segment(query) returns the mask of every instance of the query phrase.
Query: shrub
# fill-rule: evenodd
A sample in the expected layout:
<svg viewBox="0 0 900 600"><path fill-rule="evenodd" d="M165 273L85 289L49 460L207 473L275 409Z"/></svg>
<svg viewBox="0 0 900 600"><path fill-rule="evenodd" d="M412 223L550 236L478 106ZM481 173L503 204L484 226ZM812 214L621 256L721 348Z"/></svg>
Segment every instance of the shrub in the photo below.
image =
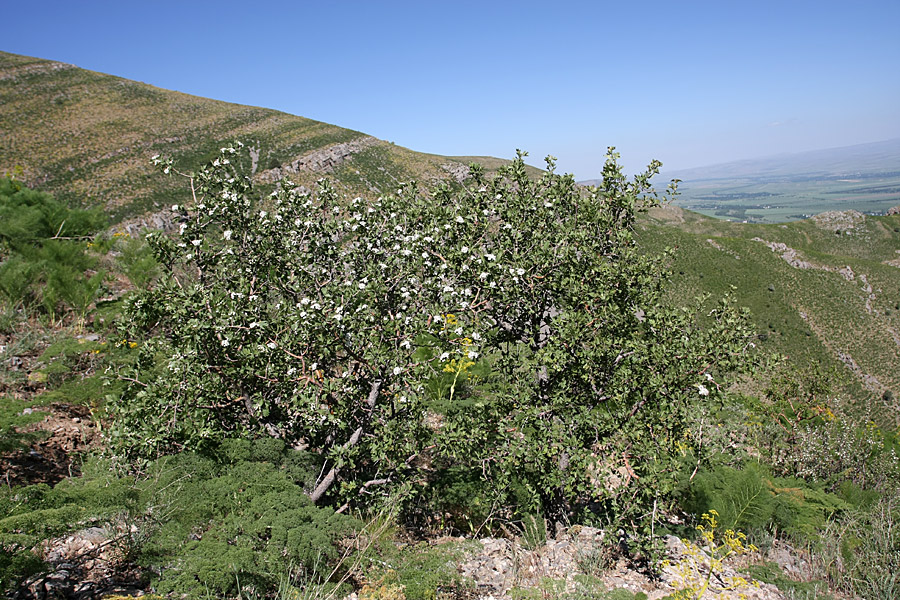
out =
<svg viewBox="0 0 900 600"><path fill-rule="evenodd" d="M97 260L86 252L85 240L101 228L105 221L100 212L68 208L56 201L52 196L25 188L12 179L0 179L0 257L5 258L0 267L0 298L12 307L35 311L55 318L63 308L67 308L83 318L99 290L105 276L103 272L94 271Z"/></svg>
<svg viewBox="0 0 900 600"><path fill-rule="evenodd" d="M134 287L138 289L144 289L155 279L158 273L158 265L148 244L142 239L128 237L117 244L120 252L117 261L119 267Z"/></svg>
<svg viewBox="0 0 900 600"><path fill-rule="evenodd" d="M188 452L149 463L141 477L115 475L115 465L103 460L87 464L82 478L65 480L53 488L43 485L2 491L0 499L0 559L0 576L9 584L43 568L39 557L30 551L42 540L94 525L106 527L124 557L148 569L153 575L156 590L201 597L207 594L236 595L238 582L263 594L276 587L285 576L292 585L315 580L324 583L339 557L337 542L357 529L357 521L328 509L314 507L294 477L304 480L310 475L299 466L297 452L267 440L255 442L243 440L223 444L223 456L232 458L225 463Z"/></svg>
<svg viewBox="0 0 900 600"><path fill-rule="evenodd" d="M822 534L822 548L820 557L829 578L838 589L865 598L900 598L900 551L900 529L897 524L900 517L896 494L890 494L869 509L850 512L832 521Z"/></svg>
<svg viewBox="0 0 900 600"><path fill-rule="evenodd" d="M839 511L848 509L852 506L839 497L815 487L800 479L772 477L757 463L747 463L741 470L724 466L698 473L683 500L684 508L700 517L711 506L720 507L716 518L724 528L733 530L742 529L756 536L766 530L806 536L812 536L826 524L827 520Z"/></svg>
<svg viewBox="0 0 900 600"><path fill-rule="evenodd" d="M250 181L231 166L235 148L226 148L195 177L197 204L172 206L182 226L174 238L157 235L150 239L163 273L156 288L134 297L128 308L128 335L144 340L132 383L114 403L111 438L118 453L136 460L189 449L207 450L226 437L269 435L314 453L322 474L309 494L313 500L366 504L380 490L429 479L427 467L470 469L511 501L518 516L539 513L554 522L590 510L635 525L645 522L655 501L668 499L678 476L676 453L691 405L717 397L726 373L745 364L752 345L745 318L726 301L711 309L702 328L695 311L670 308L662 301L665 256L645 256L632 235L636 213L659 201L649 182L659 163L629 182L610 150L601 187L585 190L551 169L538 180L529 179L522 154L490 180L476 167L466 187L443 185L428 196L412 182L375 201L341 199L324 180L315 195L296 192L288 181L265 200L255 197ZM156 158L167 173L172 163Z"/></svg>

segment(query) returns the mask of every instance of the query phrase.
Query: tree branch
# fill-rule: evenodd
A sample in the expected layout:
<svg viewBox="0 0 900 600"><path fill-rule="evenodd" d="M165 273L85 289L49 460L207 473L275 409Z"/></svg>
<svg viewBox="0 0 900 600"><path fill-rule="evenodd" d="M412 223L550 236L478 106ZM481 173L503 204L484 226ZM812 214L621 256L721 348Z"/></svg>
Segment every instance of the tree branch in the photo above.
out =
<svg viewBox="0 0 900 600"><path fill-rule="evenodd" d="M318 502L327 491L334 483L339 473L339 468L335 465L324 477L310 494L310 498L314 504ZM367 400L367 404L369 416L371 416L378 398L383 381L382 379L376 379L372 384ZM367 422L365 422L356 429L348 440L341 446L345 449L349 449L357 445Z"/></svg>

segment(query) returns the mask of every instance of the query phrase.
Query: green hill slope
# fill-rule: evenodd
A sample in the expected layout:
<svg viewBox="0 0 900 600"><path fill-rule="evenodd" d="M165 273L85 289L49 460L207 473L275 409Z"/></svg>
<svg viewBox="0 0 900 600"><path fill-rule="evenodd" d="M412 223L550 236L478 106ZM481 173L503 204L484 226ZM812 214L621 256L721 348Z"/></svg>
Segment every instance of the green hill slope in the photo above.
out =
<svg viewBox="0 0 900 600"><path fill-rule="evenodd" d="M0 52L0 159L0 175L20 166L24 171L21 178L28 186L50 192L68 203L105 206L115 221L152 211L166 205L183 192L179 182L156 177L148 159L156 154L174 157L176 168L189 172L213 157L221 146L236 138L252 148L252 160L246 169L264 183L288 174L295 183L309 186L325 174L332 176L347 193L368 193L391 189L395 182L415 178L422 182L466 173L466 163L454 158L418 153L358 132L268 109L233 104L183 94L57 62Z"/></svg>
<svg viewBox="0 0 900 600"><path fill-rule="evenodd" d="M642 225L642 245L653 251L667 246L676 248L671 294L683 303L706 291L718 297L732 289L739 303L751 309L760 333L758 345L788 356L796 366L818 365L836 368L846 379L836 392L835 405L859 414L868 411L881 425L896 424L900 415L896 398L900 389L900 277L900 215L880 217L865 216L855 211L824 213L811 219L778 225L727 223L672 206L654 210Z"/></svg>

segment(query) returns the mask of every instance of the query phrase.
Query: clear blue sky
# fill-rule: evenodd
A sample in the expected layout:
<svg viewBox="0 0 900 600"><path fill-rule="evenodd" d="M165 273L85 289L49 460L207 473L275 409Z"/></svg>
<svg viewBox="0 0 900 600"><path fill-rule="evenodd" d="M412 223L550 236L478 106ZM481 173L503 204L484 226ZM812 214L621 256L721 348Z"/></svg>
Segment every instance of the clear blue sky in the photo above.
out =
<svg viewBox="0 0 900 600"><path fill-rule="evenodd" d="M373 1L265 2L72 1L62 2L5 2L1 13L4 22L0 50L72 63L78 66L197 95L275 109L356 129L416 150L444 154L512 156L517 147L528 151L535 165L547 154L558 156L560 169L584 179L598 176L606 145L617 145L630 171L656 157L673 169L767 155L900 138L900 0L815 1L769 0L566 2Z"/></svg>

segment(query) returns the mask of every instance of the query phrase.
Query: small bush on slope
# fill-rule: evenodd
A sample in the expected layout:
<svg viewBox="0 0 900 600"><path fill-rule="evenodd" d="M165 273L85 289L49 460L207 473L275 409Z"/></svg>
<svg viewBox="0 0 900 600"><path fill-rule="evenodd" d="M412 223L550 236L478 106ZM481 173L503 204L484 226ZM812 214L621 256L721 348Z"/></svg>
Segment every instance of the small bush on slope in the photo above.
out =
<svg viewBox="0 0 900 600"><path fill-rule="evenodd" d="M9 177L0 180L0 298L6 306L56 317L65 309L73 310L79 318L84 316L102 284L104 273L91 271L98 265L96 259L87 252L86 240L104 225L105 219L99 211L71 209L59 203L50 195L28 189Z"/></svg>
<svg viewBox="0 0 900 600"><path fill-rule="evenodd" d="M40 560L28 550L42 540L94 525L108 527L124 557L146 567L153 575L156 590L200 597L208 593L234 596L237 580L262 594L277 586L284 577L292 577L291 584L312 579L314 574L328 573L338 557L337 541L357 529L356 521L327 509L314 507L296 481L310 478L301 456L274 440L229 440L222 445L223 462L188 453L161 459L149 464L144 475L119 477L111 474L109 462L93 462L86 467L84 477L64 481L53 488L42 485L3 491L0 503L0 561L4 582L10 584L39 568Z"/></svg>

